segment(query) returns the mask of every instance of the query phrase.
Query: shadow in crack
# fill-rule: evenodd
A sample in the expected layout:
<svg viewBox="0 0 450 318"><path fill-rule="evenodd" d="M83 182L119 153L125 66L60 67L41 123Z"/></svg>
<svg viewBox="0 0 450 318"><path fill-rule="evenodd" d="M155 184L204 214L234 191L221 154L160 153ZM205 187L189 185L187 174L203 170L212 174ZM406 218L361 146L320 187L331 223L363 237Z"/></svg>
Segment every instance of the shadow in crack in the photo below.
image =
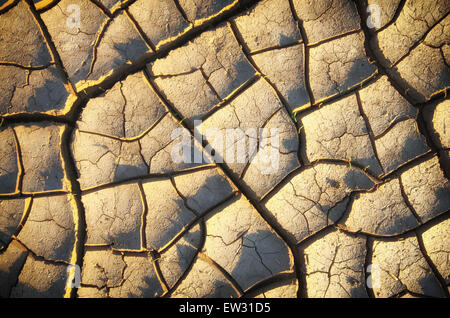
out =
<svg viewBox="0 0 450 318"><path fill-rule="evenodd" d="M45 266L38 269L25 265L20 274L23 281L19 281L16 286L12 288L10 296L12 298L60 298L64 297L67 278L67 269L66 265L57 265L44 262Z"/></svg>
<svg viewBox="0 0 450 318"><path fill-rule="evenodd" d="M148 169L146 165L142 163L137 166L135 166L124 164L118 164L115 169L114 174L113 182L117 182L128 179L140 176L144 176L148 173Z"/></svg>
<svg viewBox="0 0 450 318"><path fill-rule="evenodd" d="M195 231L191 231L187 233L183 236L184 241L183 243L177 242L177 245L173 247L176 248L176 258L178 262L180 268L187 269L190 264L194 261L194 258L197 252L200 247L201 241L201 232L196 229Z"/></svg>
<svg viewBox="0 0 450 318"><path fill-rule="evenodd" d="M350 198L348 194L346 197L345 197L339 202L333 205L330 205L318 206L319 211L320 211L328 218L327 222L327 226L329 223L334 224L341 220L342 216L343 216L347 209L348 202Z"/></svg>
<svg viewBox="0 0 450 318"><path fill-rule="evenodd" d="M14 254L15 259L11 261L11 255L6 265L0 266L0 298L5 298L9 297L11 290L15 283L26 260L27 256L27 252L15 252ZM2 255L0 253L0 258Z"/></svg>
<svg viewBox="0 0 450 318"><path fill-rule="evenodd" d="M119 216L115 216L122 221L116 224L116 226L112 225L112 229L109 230L103 238L104 242L111 245L112 249L141 250L141 241L140 220L133 220L127 223L126 224L127 219L131 218L127 211L123 211L123 214Z"/></svg>
<svg viewBox="0 0 450 318"><path fill-rule="evenodd" d="M167 174L183 170L210 164L209 159L205 156L203 154L202 150L192 144L192 139L189 139L190 143L186 145L175 138L174 140L165 147L149 158L148 166L143 162L144 158L142 158L141 162L135 165L120 163L123 162L133 162L132 159L127 160L123 157L115 166L114 173L113 182L118 182L132 178L147 175L150 173L158 173ZM173 147L177 147L180 145L181 151L176 154L176 161L174 158ZM152 163L156 161L155 157L161 162L165 162L165 164L159 165L152 165ZM134 154L127 153L125 157L134 157ZM105 148L105 146L101 144L94 144L98 147ZM179 145L175 145L176 142Z"/></svg>
<svg viewBox="0 0 450 318"><path fill-rule="evenodd" d="M129 61L133 61L144 54L149 50L144 41L139 38L127 39L127 42L117 43L112 42L112 48L107 49L102 47L105 40L105 38L103 38L99 45L97 52L97 56L91 72L88 77L91 79L98 79L103 76L114 70L116 70L126 62ZM106 31L105 37L106 36L109 31ZM106 53L102 51L106 49ZM117 55L113 52L117 52ZM109 28L111 28L110 24Z"/></svg>
<svg viewBox="0 0 450 318"><path fill-rule="evenodd" d="M62 81L56 80L52 80L46 79L42 85L42 86L33 89L33 95L29 97L25 105L25 110L28 112L32 112L36 111L40 112L44 112L55 109L60 110L65 107L65 102L69 94L68 93ZM58 72L55 69L51 68L47 70L49 70L53 74L55 78L59 78Z"/></svg>
<svg viewBox="0 0 450 318"><path fill-rule="evenodd" d="M0 231L0 251L2 251L9 245L12 240L12 236L16 230L16 227L8 227L4 228L1 228Z"/></svg>
<svg viewBox="0 0 450 318"><path fill-rule="evenodd" d="M298 41L299 40L289 36L287 36L283 34L280 34L279 39L279 44L277 44L281 46L288 45L294 43Z"/></svg>
<svg viewBox="0 0 450 318"><path fill-rule="evenodd" d="M7 244L11 241L11 236L15 234L17 229L19 225L25 210L25 199L14 199L12 200L0 200L0 240Z"/></svg>
<svg viewBox="0 0 450 318"><path fill-rule="evenodd" d="M70 262L71 261L72 251L74 250L75 242L75 232L70 230L66 230L67 235L65 236L63 241L52 251L52 258L58 260Z"/></svg>
<svg viewBox="0 0 450 318"><path fill-rule="evenodd" d="M206 211L219 202L224 199L231 194L234 190L231 185L226 179L226 178L219 174L217 174L206 178L201 188L200 188L193 194L189 196L194 209L202 216Z"/></svg>
<svg viewBox="0 0 450 318"><path fill-rule="evenodd" d="M225 281L215 281L213 291L214 289L214 293L211 294L206 296L205 298L238 298L237 294L234 290L230 284Z"/></svg>
<svg viewBox="0 0 450 318"><path fill-rule="evenodd" d="M350 169L345 175L344 178L344 182L347 187L352 190L367 190L371 189L374 185L373 181L366 176L365 174L358 170L354 169Z"/></svg>
<svg viewBox="0 0 450 318"><path fill-rule="evenodd" d="M45 288L37 288L25 283L20 282L12 289L10 297L13 298L63 298L65 291L66 278L64 276L61 280L50 286L45 286ZM34 275L39 275L43 273L34 273Z"/></svg>
<svg viewBox="0 0 450 318"><path fill-rule="evenodd" d="M1 175L0 176L0 193L11 193L15 192L15 190L18 172L12 172L14 173L9 172L9 173Z"/></svg>
<svg viewBox="0 0 450 318"><path fill-rule="evenodd" d="M133 61L141 56L149 50L147 46L144 41L140 38L130 38L126 42L118 43L113 43L113 49L120 55L111 62L112 66L111 69L115 69L123 63L127 61Z"/></svg>
<svg viewBox="0 0 450 318"><path fill-rule="evenodd" d="M420 288L424 295L428 296L437 297L443 297L445 296L441 287L438 281L430 269L426 276L422 277L418 280L418 284Z"/></svg>
<svg viewBox="0 0 450 318"><path fill-rule="evenodd" d="M348 293L350 294L350 298L368 298L369 296L365 288L364 284L366 283L365 280L364 274L362 271L358 280L353 277L348 276L345 278L347 282L351 287L349 287ZM346 289L345 292L347 292Z"/></svg>
<svg viewBox="0 0 450 318"><path fill-rule="evenodd" d="M421 103L425 102L429 99L438 91L449 88L450 82L450 73L448 70L448 66L443 53L442 48L429 46L423 43L429 36L425 33L425 39L417 39L417 42L407 47L408 51L402 56L391 58L393 63L397 64L393 67L389 56L385 56L382 50L377 36L370 30L366 30L366 47L369 52L386 71L390 79L394 84L399 92L415 103ZM398 68L398 63L404 63L405 58L415 55L415 60L410 61L408 68L402 67L403 77ZM426 79L419 78L419 73L425 70L434 73L432 83ZM412 69L416 69L410 73L418 76L416 77L409 76L407 72ZM441 63L443 67L437 70L435 66ZM439 25L443 25L443 19L439 24L435 25L433 29ZM427 87L420 85L424 83ZM367 15L364 11L362 15ZM420 64L425 62L425 66ZM434 39L438 40L439 36Z"/></svg>
<svg viewBox="0 0 450 318"><path fill-rule="evenodd" d="M146 229L147 247L157 250L163 247L168 243L188 225L192 221L195 219L195 215L185 207L183 200L179 199L171 200L178 208L171 211L159 206L159 201L154 207L150 197L148 203L147 227ZM171 198L166 198L168 202Z"/></svg>
<svg viewBox="0 0 450 318"><path fill-rule="evenodd" d="M42 37L42 42L39 43L40 45L39 51L38 52L35 58L36 58L36 63L39 65L47 65L52 62L53 59L52 58L46 44L45 43L43 38Z"/></svg>
<svg viewBox="0 0 450 318"><path fill-rule="evenodd" d="M62 182L64 178L64 172L60 163L61 162L58 162L54 163L49 165L51 166L47 166L45 170L40 171L40 175L41 177L44 182L44 191L58 190L63 188L63 184Z"/></svg>
<svg viewBox="0 0 450 318"><path fill-rule="evenodd" d="M166 201L173 201L166 206L161 206L160 200L152 201L152 197L147 197L147 202L148 208L146 234L148 248L152 248L158 250L165 246L175 237L187 229L188 226L193 226L193 221L202 216L210 209L230 195L233 190L230 184L220 175L215 175L207 178L198 188L195 193L188 195L186 199L189 201L189 209L186 205L183 199L178 196L171 198L166 198ZM189 243L195 246L200 245L200 238L188 232L184 237ZM166 209L174 205L178 208Z"/></svg>
<svg viewBox="0 0 450 318"><path fill-rule="evenodd" d="M191 231L187 233L183 236L183 241L178 241L175 246L170 247L176 251L171 253L167 251L163 252L163 257L167 257L165 256L168 255L167 260L168 263L172 263L170 267L166 267L166 269L162 269L162 273L169 287L169 288L173 288L186 273L196 260L197 252L201 247L202 238L201 237L201 232L196 228L195 231ZM176 265L172 265L172 264L176 262Z"/></svg>
<svg viewBox="0 0 450 318"><path fill-rule="evenodd" d="M335 84L333 88L328 92L327 96L332 95L336 93L340 93L345 91L360 83L371 76L376 70L376 66L369 63L368 59L364 57L365 58L360 58L354 61L350 68L347 72L346 76L346 80L340 85Z"/></svg>
<svg viewBox="0 0 450 318"><path fill-rule="evenodd" d="M194 139L187 131L183 131L183 134L179 137L175 139L172 139L171 143L166 147L170 149L170 160L177 165L179 165L179 170L187 169L209 164L211 163L205 152L195 143L194 144ZM162 173L169 173L174 171L172 165L167 165L167 168L163 167L160 168ZM152 157L149 164L151 165Z"/></svg>
<svg viewBox="0 0 450 318"><path fill-rule="evenodd" d="M447 182L447 186L442 187L435 190L434 195L434 196L438 202L438 203L435 209L436 213L439 214L449 210L450 208L450 188Z"/></svg>
<svg viewBox="0 0 450 318"><path fill-rule="evenodd" d="M416 138L411 138L409 137L406 141L402 149L399 162L396 162L394 167L390 167L386 170L394 169L398 166L413 159L419 155L425 153L428 149L428 148L423 137L420 133L418 133Z"/></svg>
<svg viewBox="0 0 450 318"><path fill-rule="evenodd" d="M191 8L187 8L188 4L184 5L186 6L182 8L186 13L186 9L190 9L191 14L188 14L188 18L190 19L194 18L195 20L207 18L212 15L216 14L217 13L227 6L233 3L233 0L222 0L218 1L210 1L207 6L205 5L199 4L201 5L195 7L195 10L191 10L193 9L193 4Z"/></svg>
<svg viewBox="0 0 450 318"><path fill-rule="evenodd" d="M290 105L292 110L298 107L300 107L309 103L309 97L305 87L304 83L301 83L302 87L298 88L291 89L287 91L287 101L289 105Z"/></svg>
<svg viewBox="0 0 450 318"><path fill-rule="evenodd" d="M148 275L140 278L139 281L140 286L137 287L135 292L128 292L127 295L128 298L156 298L160 296L163 292L161 285L156 275L152 269L152 276ZM151 263L151 259L147 260Z"/></svg>
<svg viewBox="0 0 450 318"><path fill-rule="evenodd" d="M242 58L242 59L238 61L235 65L233 65L234 70L232 76L227 70L224 76L229 77L225 79L225 83L220 84L226 84L226 79L229 81L228 85L224 85L222 90L216 87L216 89L221 98L225 98L226 97L252 77L255 73L255 69L253 67L246 59Z"/></svg>
<svg viewBox="0 0 450 318"><path fill-rule="evenodd" d="M236 253L237 260L232 270L231 275L241 286L244 290L258 282L280 272L290 270L291 266L291 261L288 248L286 244L270 230L257 230L256 232L248 234L244 234L241 239L242 244ZM221 260L215 260L221 265Z"/></svg>

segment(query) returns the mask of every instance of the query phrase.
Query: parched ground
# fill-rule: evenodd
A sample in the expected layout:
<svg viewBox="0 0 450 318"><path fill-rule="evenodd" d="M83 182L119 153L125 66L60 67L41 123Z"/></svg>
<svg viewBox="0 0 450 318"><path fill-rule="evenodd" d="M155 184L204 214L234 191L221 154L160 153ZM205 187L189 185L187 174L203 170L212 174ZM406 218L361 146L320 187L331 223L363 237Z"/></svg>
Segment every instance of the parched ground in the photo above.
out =
<svg viewBox="0 0 450 318"><path fill-rule="evenodd" d="M450 85L450 2L445 0L264 0L260 1L236 0L0 0L0 297L450 297L450 105L447 95ZM217 138L205 134L208 128L224 133L225 129L277 128L281 137L277 146L266 136L241 135L245 144L255 143L278 152L279 164L275 173L266 173L264 164L247 154L237 163ZM193 136L191 157L202 158L191 163L172 159L183 137Z"/></svg>

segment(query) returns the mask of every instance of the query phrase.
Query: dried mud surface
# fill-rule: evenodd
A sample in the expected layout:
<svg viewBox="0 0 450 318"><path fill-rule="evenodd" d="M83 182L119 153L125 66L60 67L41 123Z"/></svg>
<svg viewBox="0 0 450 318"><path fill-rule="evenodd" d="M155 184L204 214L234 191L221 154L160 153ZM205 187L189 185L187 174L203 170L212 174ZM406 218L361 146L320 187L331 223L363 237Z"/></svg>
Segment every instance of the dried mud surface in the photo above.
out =
<svg viewBox="0 0 450 318"><path fill-rule="evenodd" d="M58 1L2 0L0 10L0 297L449 297L450 275L450 132L450 104L447 98L450 82L450 3L446 1L254 0L64 0ZM278 128L280 134L278 171L269 174L247 156L238 164L218 151L208 156L221 142L204 136L193 144L194 154L206 155L197 163L175 162L170 156L180 139L170 138L175 129L198 138L208 128ZM366 7L375 3L380 9L380 25L373 27ZM272 147L269 141L260 136L258 144ZM202 120L201 127L194 127L194 120Z"/></svg>

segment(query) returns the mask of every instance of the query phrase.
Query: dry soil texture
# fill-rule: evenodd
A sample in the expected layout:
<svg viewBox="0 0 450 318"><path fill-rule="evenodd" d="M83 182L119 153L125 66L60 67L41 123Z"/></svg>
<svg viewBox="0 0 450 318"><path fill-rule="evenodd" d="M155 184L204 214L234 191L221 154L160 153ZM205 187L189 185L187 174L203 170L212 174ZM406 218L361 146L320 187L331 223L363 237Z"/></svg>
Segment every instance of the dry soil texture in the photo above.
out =
<svg viewBox="0 0 450 318"><path fill-rule="evenodd" d="M64 0L58 1L0 0L0 297L449 297L450 278L450 104L447 98L450 84L450 2L422 0L261 0ZM261 154L269 150L277 156L276 169L269 170ZM231 146L216 136L233 128L237 138ZM262 132L270 129L279 131L277 142ZM234 144L249 146L249 152L235 151ZM191 145L179 148L184 137ZM173 159L184 150L182 160Z"/></svg>

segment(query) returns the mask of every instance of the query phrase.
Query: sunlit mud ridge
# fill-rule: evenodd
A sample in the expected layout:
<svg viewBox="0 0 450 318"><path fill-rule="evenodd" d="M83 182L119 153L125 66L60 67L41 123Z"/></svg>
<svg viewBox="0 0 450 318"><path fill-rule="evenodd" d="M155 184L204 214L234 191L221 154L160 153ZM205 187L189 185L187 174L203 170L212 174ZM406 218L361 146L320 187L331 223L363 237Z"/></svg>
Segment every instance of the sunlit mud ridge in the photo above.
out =
<svg viewBox="0 0 450 318"><path fill-rule="evenodd" d="M278 297L450 297L450 103L447 97L450 85L450 2L443 0L318 0L200 0L0 0L0 293L0 297Z"/></svg>

